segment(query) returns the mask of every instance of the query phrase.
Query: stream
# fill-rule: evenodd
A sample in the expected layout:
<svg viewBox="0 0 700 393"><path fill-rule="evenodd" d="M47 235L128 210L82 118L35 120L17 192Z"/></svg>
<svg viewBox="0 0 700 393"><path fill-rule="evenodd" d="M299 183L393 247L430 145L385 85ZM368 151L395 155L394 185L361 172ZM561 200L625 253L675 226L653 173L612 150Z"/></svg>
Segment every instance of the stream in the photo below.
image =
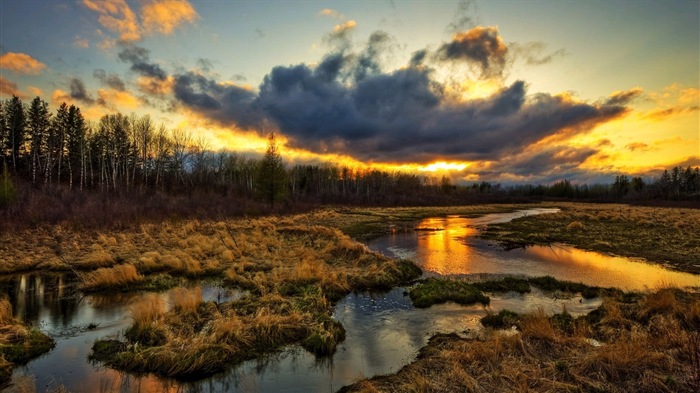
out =
<svg viewBox="0 0 700 393"><path fill-rule="evenodd" d="M10 299L16 317L38 327L56 340L56 348L49 353L14 371L11 384L2 392L36 392L55 391L61 386L70 392L193 392L332 392L361 378L395 372L413 360L418 350L436 333L478 334L481 327L479 319L488 313L506 309L521 313L542 309L549 313L561 312L563 307L574 316L586 314L601 305L601 299L555 298L534 288L531 293L521 295L513 292L491 296L491 306L462 306L450 303L419 309L413 307L403 288L397 288L385 293L352 293L336 304L333 317L343 324L347 332L346 339L331 358L320 359L298 347L291 346L277 354L246 362L204 380L184 383L151 375L134 375L113 370L86 360L93 342L104 337L116 337L131 324L129 309L145 298L143 293L99 295L84 295L79 292L74 277L68 273L56 274L25 274L0 278L0 288ZM700 287L700 276L676 272L638 260L595 253L560 245L506 251L474 236L480 226L507 221L525 215L553 213L556 209L531 209L510 213L492 214L470 219L455 216L422 220L419 227L431 230L394 234L368 242L369 248L393 257L410 258L423 268L427 276L451 276L469 279L506 275L551 275L557 278L601 286L613 286L628 290L655 288L661 283L689 287ZM204 301L226 301L246 296L245 292L226 289L214 282L192 282L191 286L200 286ZM170 301L170 291L158 294L167 306Z"/></svg>

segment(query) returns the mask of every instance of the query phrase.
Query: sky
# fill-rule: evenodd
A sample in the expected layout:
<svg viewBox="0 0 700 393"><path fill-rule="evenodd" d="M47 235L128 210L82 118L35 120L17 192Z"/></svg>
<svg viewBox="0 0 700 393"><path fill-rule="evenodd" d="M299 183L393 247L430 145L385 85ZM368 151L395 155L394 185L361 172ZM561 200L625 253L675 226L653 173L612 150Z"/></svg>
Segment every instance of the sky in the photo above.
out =
<svg viewBox="0 0 700 393"><path fill-rule="evenodd" d="M25 0L1 0L0 5L0 99L16 95L27 102L38 95L55 109L63 102L76 105L90 122L111 113L147 115L167 128L184 130L211 150L225 149L255 156L265 151L267 134L275 131L285 163L328 163L451 178L456 182L550 183L566 179L578 183L609 182L620 173L653 177L666 167L700 165L700 1L589 0L585 1L349 1Z"/></svg>

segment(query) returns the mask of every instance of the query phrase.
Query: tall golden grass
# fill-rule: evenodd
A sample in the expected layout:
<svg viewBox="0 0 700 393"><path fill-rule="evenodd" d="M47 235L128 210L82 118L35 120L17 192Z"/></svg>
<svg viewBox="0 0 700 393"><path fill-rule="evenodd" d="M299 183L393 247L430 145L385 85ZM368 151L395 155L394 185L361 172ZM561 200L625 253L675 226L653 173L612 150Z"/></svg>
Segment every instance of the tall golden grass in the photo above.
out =
<svg viewBox="0 0 700 393"><path fill-rule="evenodd" d="M109 268L100 268L94 271L82 274L81 276L82 280L81 288L84 290L97 290L109 288L122 287L122 288L126 285L138 283L143 281L144 277L138 273L137 268L130 264L125 264L123 265L119 265Z"/></svg>

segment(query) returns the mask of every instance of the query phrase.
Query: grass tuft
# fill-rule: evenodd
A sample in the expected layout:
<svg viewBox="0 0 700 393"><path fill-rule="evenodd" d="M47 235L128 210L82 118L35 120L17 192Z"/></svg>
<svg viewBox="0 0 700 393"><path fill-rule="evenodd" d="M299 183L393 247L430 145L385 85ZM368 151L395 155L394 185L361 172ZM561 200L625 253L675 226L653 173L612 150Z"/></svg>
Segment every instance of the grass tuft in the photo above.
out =
<svg viewBox="0 0 700 393"><path fill-rule="evenodd" d="M457 281L453 281L442 279L430 278L417 285L409 291L409 295L415 307L424 308L449 301L465 305L469 305L477 303L481 303L485 305L489 305L490 299L486 296L474 285L466 282Z"/></svg>

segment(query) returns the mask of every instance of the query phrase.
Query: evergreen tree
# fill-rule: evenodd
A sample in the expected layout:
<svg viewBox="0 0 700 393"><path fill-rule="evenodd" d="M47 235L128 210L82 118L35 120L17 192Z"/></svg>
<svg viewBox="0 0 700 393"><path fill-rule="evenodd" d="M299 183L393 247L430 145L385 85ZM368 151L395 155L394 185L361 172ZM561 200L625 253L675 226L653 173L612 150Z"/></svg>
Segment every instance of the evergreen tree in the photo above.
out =
<svg viewBox="0 0 700 393"><path fill-rule="evenodd" d="M50 120L51 115L48 108L48 103L42 100L37 96L32 101L29 107L27 115L30 143L30 153L31 165L30 163L32 183L36 183L37 172L41 170L42 155L44 154L51 123Z"/></svg>
<svg viewBox="0 0 700 393"><path fill-rule="evenodd" d="M268 146L265 155L258 165L256 173L256 187L258 195L265 200L269 202L271 207L274 207L274 203L285 198L287 190L287 175L276 142L274 133L270 133L268 137Z"/></svg>
<svg viewBox="0 0 700 393"><path fill-rule="evenodd" d="M8 100L5 107L6 115L6 119L7 135L5 141L5 146L9 153L13 172L17 173L18 168L20 161L20 153L25 141L26 129L26 120L24 106L19 97L13 95L12 99Z"/></svg>

